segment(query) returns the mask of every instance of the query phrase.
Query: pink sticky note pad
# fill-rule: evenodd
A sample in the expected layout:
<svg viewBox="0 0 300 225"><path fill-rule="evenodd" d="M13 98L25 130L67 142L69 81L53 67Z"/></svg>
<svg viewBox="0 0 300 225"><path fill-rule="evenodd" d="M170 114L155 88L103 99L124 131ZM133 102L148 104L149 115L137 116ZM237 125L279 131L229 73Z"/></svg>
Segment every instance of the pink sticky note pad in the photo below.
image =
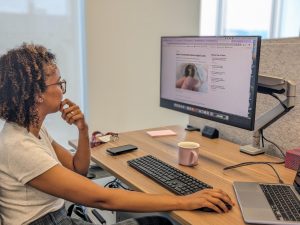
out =
<svg viewBox="0 0 300 225"><path fill-rule="evenodd" d="M154 131L147 131L147 135L148 134L153 137L161 136L176 135L176 133L174 131L170 130L158 130Z"/></svg>

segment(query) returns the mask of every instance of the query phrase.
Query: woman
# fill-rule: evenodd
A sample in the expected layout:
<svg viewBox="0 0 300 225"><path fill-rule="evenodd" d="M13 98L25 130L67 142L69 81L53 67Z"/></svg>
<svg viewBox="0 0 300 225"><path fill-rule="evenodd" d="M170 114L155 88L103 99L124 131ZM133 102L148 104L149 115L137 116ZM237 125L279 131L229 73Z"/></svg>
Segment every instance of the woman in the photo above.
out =
<svg viewBox="0 0 300 225"><path fill-rule="evenodd" d="M186 64L184 71L184 75L181 75L183 76L179 78L176 82L176 88L182 88L182 86L187 77L192 73L193 73L194 70L195 72L193 65L189 64L187 66Z"/></svg>
<svg viewBox="0 0 300 225"><path fill-rule="evenodd" d="M184 75L176 81L176 88L186 89L187 90L198 91L198 90L201 85L201 81L195 78L194 77L197 72L196 66L193 64L187 64L184 71Z"/></svg>
<svg viewBox="0 0 300 225"><path fill-rule="evenodd" d="M191 210L203 207L209 207L220 213L229 211L223 202L234 205L229 196L221 190L204 190L187 196L155 195L117 189L102 188L83 176L87 175L90 159L88 128L84 116L79 107L68 99L62 99L66 89L66 82L61 77L55 61L55 56L43 46L28 44L24 44L20 47L9 51L4 55L0 57L0 118L6 121L0 136L0 216L5 225L26 224L83 224L83 223L67 217L64 208L64 199L91 207L104 209L143 212L179 210ZM79 136L78 149L74 156L53 140L44 127L43 122L47 115L55 112L60 112L63 120L78 127ZM119 224L142 224L142 219L126 221ZM151 224L168 224L166 223L154 222Z"/></svg>
<svg viewBox="0 0 300 225"><path fill-rule="evenodd" d="M186 77L182 83L181 88L181 89L185 89L194 91L198 91L199 88L201 84L200 80L194 78L196 71L196 66L191 64L190 64L186 66L185 73Z"/></svg>

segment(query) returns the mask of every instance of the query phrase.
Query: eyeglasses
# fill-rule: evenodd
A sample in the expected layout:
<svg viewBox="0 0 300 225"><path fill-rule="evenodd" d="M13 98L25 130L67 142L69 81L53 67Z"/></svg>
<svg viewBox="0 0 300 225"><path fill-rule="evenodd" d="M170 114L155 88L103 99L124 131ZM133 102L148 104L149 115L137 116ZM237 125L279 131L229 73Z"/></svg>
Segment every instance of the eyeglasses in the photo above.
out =
<svg viewBox="0 0 300 225"><path fill-rule="evenodd" d="M59 85L64 95L66 92L66 80L62 79L64 80L59 81L59 82L47 85L46 86L46 87L54 85Z"/></svg>

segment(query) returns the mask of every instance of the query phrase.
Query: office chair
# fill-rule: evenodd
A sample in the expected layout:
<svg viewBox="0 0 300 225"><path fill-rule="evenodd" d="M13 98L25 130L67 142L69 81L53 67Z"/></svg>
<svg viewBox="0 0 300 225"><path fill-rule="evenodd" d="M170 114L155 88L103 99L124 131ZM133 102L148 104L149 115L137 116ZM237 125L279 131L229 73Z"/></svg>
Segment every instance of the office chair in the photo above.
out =
<svg viewBox="0 0 300 225"><path fill-rule="evenodd" d="M87 207L81 205L75 204L71 204L68 209L67 211L67 215L70 217L71 217L73 213L77 216L84 221L91 223L95 223L95 221L98 225L99 223L105 225L106 223L106 221L99 211L100 210L95 209L91 209L91 212L93 216L94 219L95 217L97 221L96 221L93 219L91 217L88 213L88 211Z"/></svg>
<svg viewBox="0 0 300 225"><path fill-rule="evenodd" d="M77 217L82 220L90 223L94 223L99 224L99 223L105 225L107 222L105 218L101 215L101 210L92 208L89 208L79 204L74 203L70 205L67 210L67 214L69 217L73 216ZM123 185L116 177L114 180L107 182L104 186L104 187L115 188L122 188L127 189L127 187L123 186Z"/></svg>
<svg viewBox="0 0 300 225"><path fill-rule="evenodd" d="M128 212L130 213L123 212L117 216L116 212L103 211L101 210L83 206L79 204L73 204L68 207L67 211L67 215L77 218L90 223L106 225L108 223L118 223L118 222L132 218L136 218L140 224L151 225L156 224L171 225L173 224L180 225L175 222L170 222L169 218L163 218L155 212L154 215L150 215L147 213L140 213L136 214ZM115 177L107 177L103 185L103 179L95 180L95 182L109 188L121 188L125 189L130 190L128 187ZM112 220L115 221L116 222L112 222Z"/></svg>

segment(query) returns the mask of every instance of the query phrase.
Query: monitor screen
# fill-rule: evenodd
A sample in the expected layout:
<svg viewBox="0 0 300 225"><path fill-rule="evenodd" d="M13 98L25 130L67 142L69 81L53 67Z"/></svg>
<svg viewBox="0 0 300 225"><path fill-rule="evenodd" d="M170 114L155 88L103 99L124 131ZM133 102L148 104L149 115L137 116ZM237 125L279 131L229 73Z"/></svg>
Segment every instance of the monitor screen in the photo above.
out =
<svg viewBox="0 0 300 225"><path fill-rule="evenodd" d="M160 106L203 118L245 129L254 130L258 70L261 38L258 36L213 36L209 37L201 36L199 37L161 37L161 72L160 95Z"/></svg>

